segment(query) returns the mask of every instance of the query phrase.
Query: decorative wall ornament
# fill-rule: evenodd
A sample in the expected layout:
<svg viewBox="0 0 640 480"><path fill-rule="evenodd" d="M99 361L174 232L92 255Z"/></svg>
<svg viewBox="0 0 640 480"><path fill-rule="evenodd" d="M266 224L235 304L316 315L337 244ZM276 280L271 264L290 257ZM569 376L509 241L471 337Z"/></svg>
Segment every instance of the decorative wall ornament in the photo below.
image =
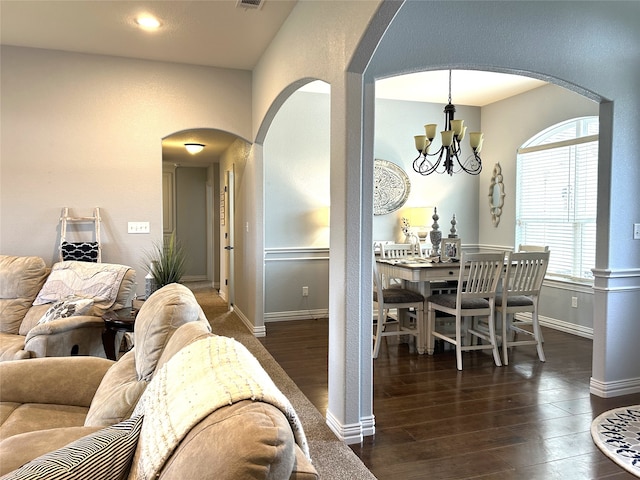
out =
<svg viewBox="0 0 640 480"><path fill-rule="evenodd" d="M501 167L499 163L496 163L493 170L488 196L489 200L490 210L493 226L497 227L500 221L500 217L502 213L502 209L504 205L504 199L505 195L504 190L503 177L501 171Z"/></svg>
<svg viewBox="0 0 640 480"><path fill-rule="evenodd" d="M397 210L404 205L408 198L410 191L410 181L405 171L397 165L389 161L379 159L375 159L374 164L374 187L373 196L374 206L374 215L382 215L390 213Z"/></svg>

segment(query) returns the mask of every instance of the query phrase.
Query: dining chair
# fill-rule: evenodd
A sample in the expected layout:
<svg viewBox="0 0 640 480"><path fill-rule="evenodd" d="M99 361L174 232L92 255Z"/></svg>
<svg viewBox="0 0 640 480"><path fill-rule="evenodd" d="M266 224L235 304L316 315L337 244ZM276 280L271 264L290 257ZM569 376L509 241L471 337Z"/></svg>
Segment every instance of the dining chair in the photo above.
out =
<svg viewBox="0 0 640 480"><path fill-rule="evenodd" d="M399 244L393 243L395 244L382 244L380 248L381 248L381 258L386 259L401 259L406 257L417 256L419 257L422 256L420 245L416 243L405 243Z"/></svg>
<svg viewBox="0 0 640 480"><path fill-rule="evenodd" d="M546 252L550 251L549 246L543 245L519 244L518 252ZM512 318L512 322L520 326L529 325L529 327L532 323L531 320L524 318L517 318L519 319ZM540 341L544 344L544 338L542 333L540 330Z"/></svg>
<svg viewBox="0 0 640 480"><path fill-rule="evenodd" d="M373 296L374 306L377 310L377 319L373 327L373 359L377 358L382 338L388 336L396 336L407 334L414 336L419 350L423 347L425 340L423 317L425 297L418 292L410 290L398 285L390 286L380 273L374 256L373 263L373 275L374 285ZM407 314L409 309L415 309L414 321L412 323ZM396 309L396 317L390 316L390 310Z"/></svg>
<svg viewBox="0 0 640 480"><path fill-rule="evenodd" d="M518 250L518 252L545 252L549 251L549 247L547 246L533 245L520 244Z"/></svg>
<svg viewBox="0 0 640 480"><path fill-rule="evenodd" d="M543 340L538 319L538 307L540 292L548 264L550 252L548 251L514 253L510 254L510 260L507 264L502 286L502 292L496 295L496 311L500 313L502 321L502 330L501 334L503 361L504 365L508 365L508 348L519 345L536 345L539 360L544 362ZM519 322L514 319L515 313L531 312L531 322ZM517 334L525 335L526 340L517 340ZM522 327L527 324L532 325L530 330Z"/></svg>
<svg viewBox="0 0 640 480"><path fill-rule="evenodd" d="M461 258L457 293L432 295L427 298L428 311L427 328L427 351L433 351L434 338L441 339L455 346L456 352L456 365L458 370L462 370L462 352L467 351L488 349L492 350L495 364L501 367L501 360L499 355L495 329L495 298L498 285L504 268L505 252L495 253L469 253L463 252ZM453 332L445 330L447 324L452 321L451 317L437 317L436 312L443 312L455 317L455 324ZM475 327L475 317L486 317L487 332ZM475 339L485 340L488 344L473 344ZM471 317L471 321L466 320L463 326L463 318Z"/></svg>

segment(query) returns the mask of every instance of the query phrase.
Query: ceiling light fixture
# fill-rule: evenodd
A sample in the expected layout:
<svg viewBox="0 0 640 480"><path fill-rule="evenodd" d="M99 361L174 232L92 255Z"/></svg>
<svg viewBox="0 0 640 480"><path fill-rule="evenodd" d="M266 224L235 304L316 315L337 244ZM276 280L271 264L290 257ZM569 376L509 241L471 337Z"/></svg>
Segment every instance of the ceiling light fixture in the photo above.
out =
<svg viewBox="0 0 640 480"><path fill-rule="evenodd" d="M448 104L444 107L445 119L444 126L446 130L441 131L442 146L437 152L430 154L429 150L435 136L437 125L433 124L424 125L426 135L415 135L415 146L419 153L418 157L413 162L413 168L416 172L426 176L432 173L445 173L452 175L461 171L475 175L479 174L482 169L482 161L479 155L484 140L482 132L469 133L472 155L461 161L462 152L460 143L465 136L467 128L464 124L464 120L454 120L456 108L451 102L451 70L449 70L449 91ZM441 162L443 168L438 172ZM454 164L454 159L459 167ZM432 156L434 161L430 160Z"/></svg>
<svg viewBox="0 0 640 480"><path fill-rule="evenodd" d="M148 15L143 15L136 18L135 21L137 25L146 30L154 30L160 27L161 23L159 20L152 16Z"/></svg>
<svg viewBox="0 0 640 480"><path fill-rule="evenodd" d="M194 143L185 143L184 145L186 149L189 153L193 155L199 153L203 150L205 146L204 144Z"/></svg>

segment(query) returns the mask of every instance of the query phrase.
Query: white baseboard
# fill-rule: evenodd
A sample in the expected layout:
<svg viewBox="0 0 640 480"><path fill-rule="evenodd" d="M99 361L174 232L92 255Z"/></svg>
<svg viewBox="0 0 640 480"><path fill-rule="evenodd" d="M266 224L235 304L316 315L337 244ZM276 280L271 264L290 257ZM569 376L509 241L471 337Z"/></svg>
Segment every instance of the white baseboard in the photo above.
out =
<svg viewBox="0 0 640 480"><path fill-rule="evenodd" d="M347 444L351 444L362 443L364 436L369 436L375 434L375 422L373 416L367 418L362 422L355 424L345 425L341 424L327 409L326 418L326 422L329 427L339 439Z"/></svg>
<svg viewBox="0 0 640 480"><path fill-rule="evenodd" d="M248 329L255 337L266 337L266 328L263 326L254 326L244 313L238 308L234 306L233 312L240 318L243 323Z"/></svg>
<svg viewBox="0 0 640 480"><path fill-rule="evenodd" d="M607 398L631 394L640 393L640 378L629 379L612 382L600 382L591 377L590 382L590 393L603 398Z"/></svg>
<svg viewBox="0 0 640 480"><path fill-rule="evenodd" d="M328 309L317 309L313 310L288 311L280 312L270 312L264 314L264 323L295 320L305 320L323 318L328 318Z"/></svg>
<svg viewBox="0 0 640 480"><path fill-rule="evenodd" d="M586 338L593 339L593 328L579 325L554 318L541 316L539 314L538 318L540 325L567 333ZM518 313L515 318L531 321L531 313Z"/></svg>

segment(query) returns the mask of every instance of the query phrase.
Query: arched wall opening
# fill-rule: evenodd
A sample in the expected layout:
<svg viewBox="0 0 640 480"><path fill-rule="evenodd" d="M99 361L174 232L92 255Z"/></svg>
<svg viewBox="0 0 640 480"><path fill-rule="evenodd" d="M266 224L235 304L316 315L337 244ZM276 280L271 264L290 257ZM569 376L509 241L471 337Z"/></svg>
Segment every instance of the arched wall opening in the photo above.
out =
<svg viewBox="0 0 640 480"><path fill-rule="evenodd" d="M287 88L286 97L270 120L263 144L264 196L264 322L326 318L328 314L329 276L330 150L330 85L321 81L313 81L293 90Z"/></svg>
<svg viewBox="0 0 640 480"><path fill-rule="evenodd" d="M619 300L612 302L611 292L627 292L629 299L638 297L638 251L626 260L609 249L613 224L621 224L619 216L614 213L618 202L611 195L612 183L617 183L632 195L638 189L626 181L616 182L610 174L616 163L622 163L627 146L616 151L614 138L625 130L612 131L614 116L620 117L620 127L628 122L638 125L638 115L619 103L616 107L625 111L614 112L609 99L638 97L620 78L636 75L622 59L615 60L607 53L615 40L632 35L637 39L637 33L625 18L628 6L612 12L603 10L602 6L582 4L578 12L568 11L565 5L557 5L553 12L543 11L533 3L515 5L507 12L497 12L499 6L490 2L466 2L455 6L439 2L404 2L383 36L364 74L365 90L373 87L375 80L402 73L441 68L459 68L482 69L525 75L545 80L597 101L601 125L598 194L598 248L594 294L594 363L591 392L604 396L627 393L640 389L640 375L636 368L617 364L612 356L613 349L625 345L625 351L635 355L632 345L621 336L611 336L616 320L612 315L614 311L627 317L633 313ZM577 27L559 29L545 28L544 34L534 26L542 22L565 26L570 15L576 15L585 21ZM440 29L452 15L457 18L457 34L454 41ZM602 47L594 51L581 41L592 34L602 39ZM365 103L364 119L365 129L372 129L368 119L375 115ZM568 37L572 38L572 48L556 52ZM432 28L426 31L420 26L423 18L431 18ZM617 77L603 68L603 61L623 77ZM637 288L622 287L630 281L634 282ZM598 31L599 19L608 27ZM365 142L372 137L371 131L365 132ZM490 35L490 31L501 31L501 36ZM632 248L629 237L624 242ZM634 171L633 176L638 181L638 173ZM631 221L632 216L627 216L627 223ZM605 339L604 330L610 331Z"/></svg>

